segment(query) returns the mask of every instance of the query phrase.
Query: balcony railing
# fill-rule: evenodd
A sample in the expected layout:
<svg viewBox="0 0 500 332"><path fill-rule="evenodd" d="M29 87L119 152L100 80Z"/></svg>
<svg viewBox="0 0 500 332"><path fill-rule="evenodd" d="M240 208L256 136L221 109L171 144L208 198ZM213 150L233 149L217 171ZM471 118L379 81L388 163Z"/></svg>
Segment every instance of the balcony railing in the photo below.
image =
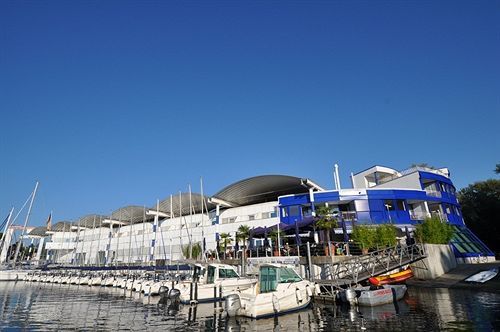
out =
<svg viewBox="0 0 500 332"><path fill-rule="evenodd" d="M414 212L410 211L410 219L413 220L423 220L429 217L431 217L431 215L430 213L422 212Z"/></svg>
<svg viewBox="0 0 500 332"><path fill-rule="evenodd" d="M440 191L432 190L426 190L428 189L425 190L427 195L429 196L441 198L442 197L442 193Z"/></svg>

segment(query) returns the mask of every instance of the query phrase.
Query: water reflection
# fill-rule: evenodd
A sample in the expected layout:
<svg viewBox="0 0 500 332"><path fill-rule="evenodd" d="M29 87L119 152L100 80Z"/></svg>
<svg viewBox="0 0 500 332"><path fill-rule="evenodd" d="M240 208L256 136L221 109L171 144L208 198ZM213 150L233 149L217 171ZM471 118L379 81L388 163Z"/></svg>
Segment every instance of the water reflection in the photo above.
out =
<svg viewBox="0 0 500 332"><path fill-rule="evenodd" d="M202 330L223 331L288 331L375 330L426 330L430 331L446 329L457 330L500 330L500 294L461 290L410 288L406 297L395 305L391 304L375 307L353 307L316 303L309 309L273 318L255 320L244 318L226 318L218 305L210 304L201 304L195 307L164 301L160 301L160 297L147 297L137 293L119 289L71 285L17 282L0 283L0 330L8 328L38 330L141 330L198 331Z"/></svg>

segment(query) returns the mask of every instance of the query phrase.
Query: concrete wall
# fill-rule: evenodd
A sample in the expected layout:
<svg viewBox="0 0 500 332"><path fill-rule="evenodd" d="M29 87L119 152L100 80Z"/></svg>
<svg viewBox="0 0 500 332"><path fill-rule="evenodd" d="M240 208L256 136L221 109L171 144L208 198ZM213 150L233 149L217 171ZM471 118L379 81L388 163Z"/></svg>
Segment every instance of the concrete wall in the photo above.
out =
<svg viewBox="0 0 500 332"><path fill-rule="evenodd" d="M424 246L427 254L427 258L412 264L411 267L416 278L426 280L434 279L446 273L457 266L456 259L450 245L425 244Z"/></svg>

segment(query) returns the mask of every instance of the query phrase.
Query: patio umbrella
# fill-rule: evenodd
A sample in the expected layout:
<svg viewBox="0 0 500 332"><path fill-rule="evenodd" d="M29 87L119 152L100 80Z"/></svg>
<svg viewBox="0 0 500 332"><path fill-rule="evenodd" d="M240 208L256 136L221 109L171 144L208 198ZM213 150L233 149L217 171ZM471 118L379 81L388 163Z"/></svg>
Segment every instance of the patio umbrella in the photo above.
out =
<svg viewBox="0 0 500 332"><path fill-rule="evenodd" d="M267 226L265 226L264 229L264 246L265 248L269 247L268 235L267 230Z"/></svg>
<svg viewBox="0 0 500 332"><path fill-rule="evenodd" d="M301 245L302 243L299 231L299 227L296 219L295 222L295 233L296 245Z"/></svg>
<svg viewBox="0 0 500 332"><path fill-rule="evenodd" d="M249 250L253 250L254 248L253 234L253 230L252 228L249 232L249 240L248 238L249 244Z"/></svg>
<svg viewBox="0 0 500 332"><path fill-rule="evenodd" d="M349 237L347 233L346 224L346 223L343 219L342 222L342 226L343 236L344 242L348 242L349 241Z"/></svg>
<svg viewBox="0 0 500 332"><path fill-rule="evenodd" d="M235 234L235 244L234 248L235 252L239 251L238 235L237 231Z"/></svg>

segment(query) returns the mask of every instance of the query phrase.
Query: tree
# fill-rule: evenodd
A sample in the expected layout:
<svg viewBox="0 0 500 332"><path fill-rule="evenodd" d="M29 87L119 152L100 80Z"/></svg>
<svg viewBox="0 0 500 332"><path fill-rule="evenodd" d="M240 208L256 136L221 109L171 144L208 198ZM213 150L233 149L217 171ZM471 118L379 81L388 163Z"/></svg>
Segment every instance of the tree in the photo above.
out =
<svg viewBox="0 0 500 332"><path fill-rule="evenodd" d="M496 172L496 174L500 174L500 164L496 164L495 174Z"/></svg>
<svg viewBox="0 0 500 332"><path fill-rule="evenodd" d="M467 226L491 249L496 252L500 252L500 244L498 240L498 235L500 232L500 226L498 222L498 216L500 216L500 180L494 179L474 183L459 191L457 196L462 208L462 215Z"/></svg>
<svg viewBox="0 0 500 332"><path fill-rule="evenodd" d="M397 243L396 232L396 227L390 224L383 224L385 225L381 225L376 228L375 241L376 245L383 247L385 247L390 246L388 247L395 246Z"/></svg>
<svg viewBox="0 0 500 332"><path fill-rule="evenodd" d="M330 242L330 234L332 229L337 227L338 223L335 217L333 217L332 211L330 207L326 206L320 206L316 211L317 218L315 223L318 228L325 230L327 237L327 241Z"/></svg>
<svg viewBox="0 0 500 332"><path fill-rule="evenodd" d="M246 225L242 225L238 228L238 232L236 241L237 241L241 240L243 243L243 252L245 252L247 241L250 235L250 227Z"/></svg>
<svg viewBox="0 0 500 332"><path fill-rule="evenodd" d="M224 256L224 259L226 259L226 252L227 244L231 241L232 241L231 235L228 233L222 233L221 232L220 237L222 241L222 244Z"/></svg>
<svg viewBox="0 0 500 332"><path fill-rule="evenodd" d="M418 241L422 243L435 244L448 244L452 238L455 231L453 227L449 224L441 221L439 217L433 216L433 217L424 219L424 222L416 226L415 234Z"/></svg>
<svg viewBox="0 0 500 332"><path fill-rule="evenodd" d="M184 257L186 257L188 259L198 259L202 252L201 244L198 242L192 245L192 250L189 244L184 246L183 246L182 250ZM191 251L191 255L190 257L190 253Z"/></svg>
<svg viewBox="0 0 500 332"><path fill-rule="evenodd" d="M274 243L276 243L275 249L273 250L279 250L279 247L278 238L283 238L284 234L281 230L279 231L276 229L275 229L271 231L269 235L274 247Z"/></svg>
<svg viewBox="0 0 500 332"><path fill-rule="evenodd" d="M374 247L376 243L376 229L373 227L364 225L354 226L353 231L351 236L354 242L358 244L362 250L365 255L370 248Z"/></svg>

